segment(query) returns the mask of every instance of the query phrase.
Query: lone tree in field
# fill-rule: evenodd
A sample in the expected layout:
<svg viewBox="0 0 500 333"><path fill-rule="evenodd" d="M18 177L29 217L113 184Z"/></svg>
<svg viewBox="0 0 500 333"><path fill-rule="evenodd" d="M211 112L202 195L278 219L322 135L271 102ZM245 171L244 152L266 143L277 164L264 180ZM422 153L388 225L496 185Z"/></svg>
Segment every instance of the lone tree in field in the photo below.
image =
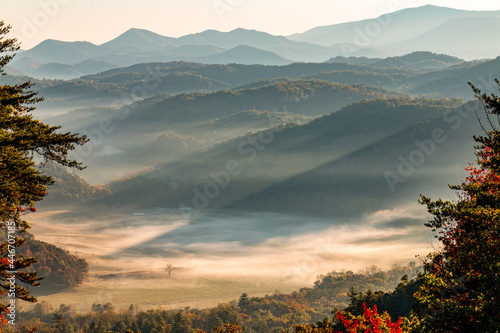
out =
<svg viewBox="0 0 500 333"><path fill-rule="evenodd" d="M76 161L68 159L67 154L78 145L83 145L87 140L85 136L69 133L58 133L59 127L52 127L35 119L31 112L35 109L32 105L42 100L30 89L33 85L29 82L15 85L0 85L0 229L2 229L0 249L1 253L0 264L0 287L1 295L9 297L8 305L14 297L27 301L36 301L21 284L36 286L41 278L37 276L36 272L28 272L24 270L36 262L35 258L18 258L16 249L24 242L21 236L29 228L29 224L22 217L24 213L36 210L34 205L46 195L46 186L53 183L51 178L43 174L35 168L34 160L35 156L44 161L52 161L68 167L82 169L81 164ZM0 74L5 75L4 68L13 57L13 53L19 49L18 40L5 38L11 28L0 21ZM0 312L6 312L6 306L0 303Z"/></svg>
<svg viewBox="0 0 500 333"><path fill-rule="evenodd" d="M167 264L166 268L165 269L165 270L168 274L169 279L171 276L172 271L176 269L172 264Z"/></svg>
<svg viewBox="0 0 500 333"><path fill-rule="evenodd" d="M434 215L434 219L426 225L439 232L437 236L442 243L442 250L429 255L420 278L422 285L420 289L415 295L418 301L415 311L420 322L420 327L416 330L426 332L498 332L500 325L500 123L500 97L493 94L489 95L483 94L471 84L486 113L487 121L483 124L484 134L473 138L478 142L477 151L477 166L470 165L467 169L470 174L462 184L449 187L459 191L459 199L453 202L440 200L434 201L422 196L422 203L427 205L429 212Z"/></svg>

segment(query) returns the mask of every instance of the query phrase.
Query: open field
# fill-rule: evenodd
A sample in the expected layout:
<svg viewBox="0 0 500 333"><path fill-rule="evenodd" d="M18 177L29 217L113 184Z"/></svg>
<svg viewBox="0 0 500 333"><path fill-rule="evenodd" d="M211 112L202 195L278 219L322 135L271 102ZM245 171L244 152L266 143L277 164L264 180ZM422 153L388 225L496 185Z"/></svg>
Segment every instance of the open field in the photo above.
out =
<svg viewBox="0 0 500 333"><path fill-rule="evenodd" d="M244 292L252 296L262 296L277 291L288 292L312 285L317 275L342 268L356 270L373 264L385 269L394 263L404 263L413 259L415 254L425 255L430 249L429 236L422 224L426 217L404 209L374 213L358 223L345 224L322 218L305 218L267 213L211 212L196 218L187 219L174 210L159 214L151 214L122 209L67 207L63 209L42 209L28 217L36 238L59 246L88 261L90 270L88 280L74 290L38 297L56 307L60 304L72 305L76 311L88 311L93 303L111 303L118 308L126 308L131 304L137 304L141 308L161 308L208 307L236 299ZM175 268L169 278L165 268L169 263Z"/></svg>

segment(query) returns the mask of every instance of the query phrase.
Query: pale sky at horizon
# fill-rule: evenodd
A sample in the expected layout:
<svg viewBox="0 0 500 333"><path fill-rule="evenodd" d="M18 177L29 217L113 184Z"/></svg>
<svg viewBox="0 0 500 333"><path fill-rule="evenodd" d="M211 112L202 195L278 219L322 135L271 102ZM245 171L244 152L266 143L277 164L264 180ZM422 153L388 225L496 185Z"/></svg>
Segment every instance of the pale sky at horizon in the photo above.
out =
<svg viewBox="0 0 500 333"><path fill-rule="evenodd" d="M13 26L10 37L17 37L22 43L22 49L28 49L48 38L67 41L89 41L95 44L100 44L112 39L131 28L147 29L165 36L177 37L210 29L228 31L238 28L254 29L277 35L288 35L306 31L314 27L377 17L383 14L405 8L422 6L428 4L459 9L476 10L500 10L500 2L493 0L476 1L464 0L357 0L343 1L321 0L178 0L142 0L138 6L138 0L24 0L20 1L0 0L0 19Z"/></svg>

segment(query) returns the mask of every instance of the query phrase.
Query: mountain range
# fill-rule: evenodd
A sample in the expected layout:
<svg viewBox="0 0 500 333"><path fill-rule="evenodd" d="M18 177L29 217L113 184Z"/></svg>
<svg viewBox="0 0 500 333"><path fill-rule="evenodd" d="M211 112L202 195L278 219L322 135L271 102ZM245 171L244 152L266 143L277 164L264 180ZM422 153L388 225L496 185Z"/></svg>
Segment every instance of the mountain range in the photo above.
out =
<svg viewBox="0 0 500 333"><path fill-rule="evenodd" d="M474 110L478 105L463 106L460 101L398 98L364 101L347 106L336 112L322 116L304 125L290 124L235 137L200 152L187 145L196 145L185 136L174 138L184 143L182 158L166 158L167 155L175 155L172 136L159 139L152 145L145 146L150 153L154 147L162 162L154 167L110 183L108 189L114 194L106 199L106 204L148 207L162 206L174 207L187 206L199 209L227 208L305 213L323 213L338 216L354 216L363 212L416 202L420 193L441 194L447 181L451 183L462 175L467 155L463 153L464 147L473 148L472 135L480 130L479 123L464 110ZM215 197L202 194L212 181L222 185L228 161L235 163L242 169L227 184L220 187ZM418 150L424 157L414 163L413 153ZM443 134L433 142L437 128ZM126 152L118 159L123 163ZM407 168L401 170L401 163ZM148 161L153 162L149 153Z"/></svg>
<svg viewBox="0 0 500 333"><path fill-rule="evenodd" d="M455 57L424 52L416 52L405 56L374 59L360 57L334 58L324 63L296 63L278 66L233 64L214 65L189 62L147 63L113 69L74 80L39 80L36 87L46 99L35 112L53 111L56 105L72 111L47 119L48 123L61 125L67 130L87 135L92 141L74 151L74 158L83 161L87 167L81 174L86 180L104 185L103 190L88 188L85 200L114 206L159 207L192 207L198 210L206 200L199 195L233 161L238 161L241 169L205 208L227 208L349 216L417 201L419 192L442 196L446 184L462 177L466 157L472 158L473 136L482 130L473 111L482 114L480 104L464 104L462 97L473 99L473 93L466 81L471 81L486 92L494 92L494 77L500 77L500 57L492 60L467 62ZM75 184L64 188L79 188L81 181L67 177L58 177ZM22 82L23 77L5 75L1 81ZM63 191L57 190L53 198L69 196Z"/></svg>
<svg viewBox="0 0 500 333"><path fill-rule="evenodd" d="M90 135L93 139L89 145L89 156L85 155L85 162L91 170L100 170L97 176L84 173L86 177L99 182L108 181L116 175L125 176L133 170L149 165L155 166L181 159L188 160L191 155L250 132L264 130L273 124L302 124L327 114L333 114L353 103L359 109L356 114L365 114L364 109L386 104L369 104L362 101L392 98L408 98L401 108L420 96L452 99L454 106L458 103L454 97L471 99L475 96L466 82L471 81L486 92L494 92L494 77L500 77L500 57L493 60L468 62L455 57L424 52L416 52L405 56L380 59L359 57L335 58L323 63L295 63L281 66L233 64L227 65L215 65L187 62L147 63L112 69L97 74L84 76L75 80L35 80L40 93L45 98L36 111L51 112L59 108L72 111L49 119L50 123L63 125L65 129ZM114 130L106 135L94 134L104 123L112 122ZM313 130L308 134L311 138L330 127L336 127L335 122L328 121L329 125L320 131ZM6 75L1 80L10 80L10 84L21 82L22 78ZM350 128L354 125L343 117L339 128ZM379 114L366 114L379 122ZM341 119L336 116L322 119ZM446 99L439 103L450 103ZM432 105L432 99L427 104Z"/></svg>
<svg viewBox="0 0 500 333"><path fill-rule="evenodd" d="M168 207L193 206L194 190L202 191L231 161L239 161L242 170L219 196L210 201L210 208L235 208L350 214L389 207L395 203L416 202L416 192L432 193L438 181L461 175L465 147L473 147L472 136L481 129L470 110L481 110L479 105L466 107L475 94L466 83L471 82L486 93L498 91L493 79L500 76L500 57L496 57L493 33L499 17L497 12L469 12L431 6L401 10L375 19L314 29L303 34L285 37L244 29L222 32L211 30L178 38L165 37L146 30L132 29L102 45L80 42L45 41L32 49L20 52L0 80L1 84L16 84L31 80L44 100L35 110L47 122L89 136L90 142L76 149L74 157L89 167L80 174L88 181L104 184L105 191L87 189L89 203L95 196L108 193L98 201L109 204ZM433 152L411 177L401 176L397 166L420 146L415 142L428 142L438 128L446 132L446 141L431 144ZM363 46L362 37L352 35L376 24L384 27ZM482 27L486 31L480 37L470 26ZM486 57L491 52L493 59L469 59L476 54ZM81 182L62 176L78 188ZM433 48L444 52L430 52ZM54 196L65 196L64 191Z"/></svg>
<svg viewBox="0 0 500 333"><path fill-rule="evenodd" d="M208 93L224 90L236 91L275 85L285 82L318 80L322 81L352 85L366 85L405 94L424 95L428 97L442 98L460 97L466 100L475 97L467 82L472 82L484 91L490 93L495 91L494 78L500 77L500 58L468 62L455 57L427 52L415 52L404 56L384 58L347 57L335 57L323 63L294 63L287 65L204 64L191 62L145 63L124 67L109 69L96 74L82 76L78 79L64 80L42 80L16 75L4 75L0 81L5 84L16 84L29 80L36 84L35 88L46 98L38 107L39 111L70 110L95 106L106 106L119 107L142 99L153 100L163 99L176 94ZM96 62L95 66L105 65ZM256 106L249 105L250 110Z"/></svg>
<svg viewBox="0 0 500 333"><path fill-rule="evenodd" d="M430 5L420 7L404 9L381 15L376 18L358 21L314 28L305 32L288 36L288 38L295 41L306 42L327 46L343 43L357 43L365 47L369 46L386 50L393 44L409 41L437 31L442 31L445 38L457 42L461 45L465 45L471 41L468 36L463 36L453 30L453 23L450 27L448 22L459 21L464 18L471 20L462 22L467 24L460 30L469 30L476 33L476 38L480 35L491 36L490 31L481 31L481 22L487 19L500 18L500 11L468 11ZM418 48L422 50L439 52L439 50L433 50ZM452 54L457 56L464 57L460 54ZM475 25L468 25L474 21ZM476 29L476 23L480 28Z"/></svg>
<svg viewBox="0 0 500 333"><path fill-rule="evenodd" d="M209 30L176 38L163 36L150 31L139 29L131 29L112 40L100 45L96 45L89 42L66 42L54 40L46 40L34 47L19 54L10 65L12 74L20 72L36 78L51 78L68 79L96 73L106 69L148 62L190 61L209 64L228 64L232 63L278 65L288 64L294 62L323 62L336 57L357 57L386 58L390 56L399 56L416 51L428 51L447 54L466 59L492 58L500 55L500 47L490 41L496 40L496 28L500 23L500 11L466 11L428 5L421 7L405 9L382 15L373 19L314 28L306 32L289 36L276 36L255 30L237 29L227 32Z"/></svg>

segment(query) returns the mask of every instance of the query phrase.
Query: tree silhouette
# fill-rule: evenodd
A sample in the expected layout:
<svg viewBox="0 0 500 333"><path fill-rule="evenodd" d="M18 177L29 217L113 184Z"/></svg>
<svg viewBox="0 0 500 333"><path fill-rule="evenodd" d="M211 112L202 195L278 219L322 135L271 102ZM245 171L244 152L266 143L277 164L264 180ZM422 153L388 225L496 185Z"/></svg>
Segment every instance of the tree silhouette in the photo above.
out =
<svg viewBox="0 0 500 333"><path fill-rule="evenodd" d="M16 250L24 241L22 236L30 226L23 218L24 213L36 211L35 203L43 199L46 194L46 186L53 183L51 177L44 175L35 168L34 158L38 157L44 161L52 161L64 166L82 169L81 164L74 160L68 159L68 152L78 145L83 145L87 140L85 136L69 133L60 133L60 127L52 127L35 119L31 112L35 109L32 105L42 100L30 89L33 85L29 81L15 85L0 85L0 214L2 234L0 248L1 255L0 264L0 288L3 296L15 297L27 301L36 301L21 283L33 286L39 285L40 277L34 272L27 272L25 269L31 266L36 260L35 258L23 258L16 255ZM4 68L13 57L13 52L18 51L19 47L16 39L5 38L11 28L0 20L0 74L5 75ZM7 307L0 303L0 312L5 312Z"/></svg>
<svg viewBox="0 0 500 333"><path fill-rule="evenodd" d="M171 276L172 271L176 269L173 265L169 264L168 263L165 269L165 270L168 274L169 279Z"/></svg>
<svg viewBox="0 0 500 333"><path fill-rule="evenodd" d="M248 306L250 303L250 299L248 295L249 294L244 293L240 296L239 300L238 305L240 308L244 308Z"/></svg>

